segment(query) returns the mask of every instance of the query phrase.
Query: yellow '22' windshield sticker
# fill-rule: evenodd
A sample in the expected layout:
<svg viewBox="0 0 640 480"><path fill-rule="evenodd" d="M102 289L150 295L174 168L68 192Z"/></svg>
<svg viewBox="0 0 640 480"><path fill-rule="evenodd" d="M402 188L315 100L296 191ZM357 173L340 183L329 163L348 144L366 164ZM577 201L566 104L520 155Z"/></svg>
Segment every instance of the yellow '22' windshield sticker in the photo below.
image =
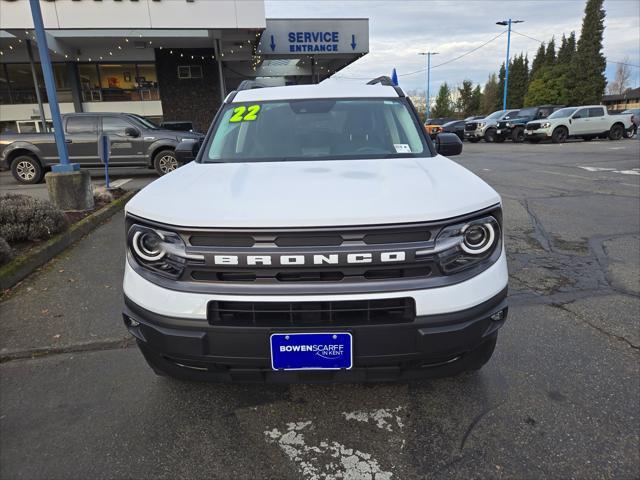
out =
<svg viewBox="0 0 640 480"><path fill-rule="evenodd" d="M233 109L233 113L228 122L233 123L245 121L253 121L257 119L257 116L260 110L260 105L250 105L248 106L239 106Z"/></svg>

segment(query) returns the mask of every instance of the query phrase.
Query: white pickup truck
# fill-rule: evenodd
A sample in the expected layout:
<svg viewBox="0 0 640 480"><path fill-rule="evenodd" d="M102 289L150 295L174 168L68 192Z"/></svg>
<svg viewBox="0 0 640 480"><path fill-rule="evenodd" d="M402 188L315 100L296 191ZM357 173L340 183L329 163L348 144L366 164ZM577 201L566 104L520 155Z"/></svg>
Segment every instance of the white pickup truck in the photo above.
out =
<svg viewBox="0 0 640 480"><path fill-rule="evenodd" d="M626 114L610 115L602 104L578 107L569 107L558 110L545 119L528 122L525 129L525 140L534 143L547 139L551 139L553 143L563 143L569 138L574 137L581 138L587 141L596 138L608 138L612 140L619 140L623 138L626 132L632 128L631 115Z"/></svg>

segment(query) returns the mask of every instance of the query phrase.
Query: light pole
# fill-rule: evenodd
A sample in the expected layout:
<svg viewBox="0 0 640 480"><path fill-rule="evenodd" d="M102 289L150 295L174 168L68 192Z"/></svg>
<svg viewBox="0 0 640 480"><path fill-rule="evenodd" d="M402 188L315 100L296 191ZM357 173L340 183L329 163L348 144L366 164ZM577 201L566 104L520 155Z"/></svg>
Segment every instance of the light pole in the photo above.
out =
<svg viewBox="0 0 640 480"><path fill-rule="evenodd" d="M508 35L506 56L505 69L504 91L503 96L503 110L507 110L507 93L508 89L509 69L509 59L510 41L511 27L512 23L523 23L523 20L514 20L510 19L496 22L497 25L508 26Z"/></svg>
<svg viewBox="0 0 640 480"><path fill-rule="evenodd" d="M419 55L427 56L427 74L426 97L426 107L425 120L429 118L430 112L430 76L431 62L430 60L432 55L437 55L439 52L420 52Z"/></svg>

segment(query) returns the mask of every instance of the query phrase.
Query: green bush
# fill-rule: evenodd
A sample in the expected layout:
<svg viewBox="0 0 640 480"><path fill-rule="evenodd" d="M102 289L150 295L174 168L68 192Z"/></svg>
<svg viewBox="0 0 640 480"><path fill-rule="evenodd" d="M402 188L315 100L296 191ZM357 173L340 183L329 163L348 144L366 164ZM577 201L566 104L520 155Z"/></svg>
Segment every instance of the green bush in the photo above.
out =
<svg viewBox="0 0 640 480"><path fill-rule="evenodd" d="M0 266L1 266L9 262L13 258L14 254L13 250L8 243L4 238L0 237Z"/></svg>
<svg viewBox="0 0 640 480"><path fill-rule="evenodd" d="M66 229L68 225L67 219L62 211L48 201L41 200L25 195L10 195L0 196L0 235L10 244L20 242L46 239Z"/></svg>

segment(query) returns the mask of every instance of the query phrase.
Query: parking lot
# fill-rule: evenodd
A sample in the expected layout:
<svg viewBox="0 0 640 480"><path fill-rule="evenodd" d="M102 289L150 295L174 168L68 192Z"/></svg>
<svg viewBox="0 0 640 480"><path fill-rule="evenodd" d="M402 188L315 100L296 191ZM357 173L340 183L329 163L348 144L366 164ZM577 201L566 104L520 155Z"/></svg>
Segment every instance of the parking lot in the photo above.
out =
<svg viewBox="0 0 640 480"><path fill-rule="evenodd" d="M200 384L155 377L129 339L121 320L121 285L124 263L123 214L119 214L3 296L0 308L0 478L18 479L128 478L287 479L524 478L637 478L640 474L640 189L640 142L636 140L573 142L562 144L466 144L458 161L495 187L503 197L510 276L510 312L492 361L479 372L445 379L406 383L354 385L292 385ZM155 178L152 171L116 172L115 179L129 179L122 188L138 188ZM45 196L44 186L18 187L5 171L0 176L1 191L23 191Z"/></svg>

